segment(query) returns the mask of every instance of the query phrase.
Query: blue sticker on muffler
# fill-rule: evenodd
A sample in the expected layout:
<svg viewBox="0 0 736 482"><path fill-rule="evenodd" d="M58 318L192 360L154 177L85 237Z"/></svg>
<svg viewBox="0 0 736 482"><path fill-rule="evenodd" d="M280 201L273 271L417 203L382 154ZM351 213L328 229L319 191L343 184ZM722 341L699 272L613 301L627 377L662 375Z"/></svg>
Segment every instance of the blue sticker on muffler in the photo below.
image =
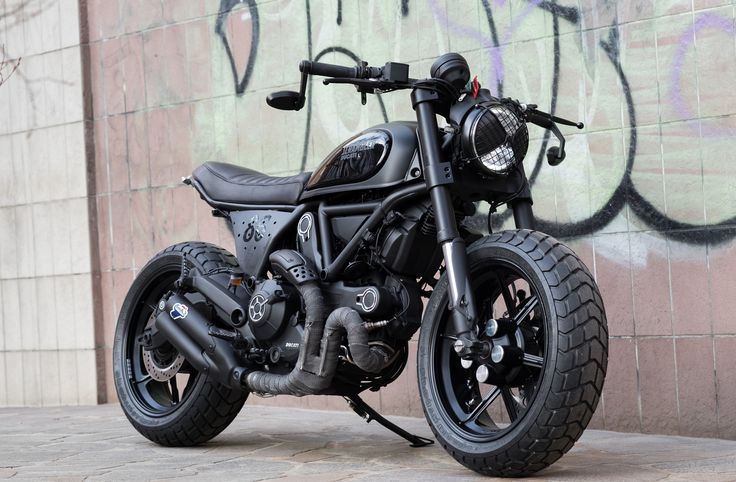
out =
<svg viewBox="0 0 736 482"><path fill-rule="evenodd" d="M175 320L180 319L186 318L188 314L189 309L186 305L179 303L175 303L170 313L171 318Z"/></svg>

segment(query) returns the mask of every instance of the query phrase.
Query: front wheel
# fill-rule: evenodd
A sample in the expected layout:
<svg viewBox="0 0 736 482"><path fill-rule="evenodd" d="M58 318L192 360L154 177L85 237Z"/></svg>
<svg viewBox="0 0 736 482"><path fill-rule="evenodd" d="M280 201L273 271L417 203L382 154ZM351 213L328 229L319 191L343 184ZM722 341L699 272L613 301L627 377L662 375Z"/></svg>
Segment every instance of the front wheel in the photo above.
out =
<svg viewBox="0 0 736 482"><path fill-rule="evenodd" d="M460 463L479 473L496 476L526 476L549 466L570 449L588 424L600 399L607 365L607 329L603 303L595 281L581 260L568 248L550 236L526 229L489 235L468 247L468 255L471 283L479 316L477 328L478 338L489 342L490 352L472 359L461 359L452 348L455 339L448 305L447 278L443 275L431 296L423 319L418 348L418 372L419 388L425 415L438 441Z"/></svg>

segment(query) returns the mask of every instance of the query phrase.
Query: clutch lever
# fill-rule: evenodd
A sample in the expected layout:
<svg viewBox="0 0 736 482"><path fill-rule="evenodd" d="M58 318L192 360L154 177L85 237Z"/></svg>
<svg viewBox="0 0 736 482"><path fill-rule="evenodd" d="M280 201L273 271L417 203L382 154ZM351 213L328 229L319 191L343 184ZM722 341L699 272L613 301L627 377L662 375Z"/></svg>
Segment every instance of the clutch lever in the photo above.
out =
<svg viewBox="0 0 736 482"><path fill-rule="evenodd" d="M374 79L342 78L328 78L323 80L323 85L338 84L350 84L355 85L359 92L374 93L374 90L385 91L395 90L404 88L408 88L412 85L408 82L406 83L386 80Z"/></svg>

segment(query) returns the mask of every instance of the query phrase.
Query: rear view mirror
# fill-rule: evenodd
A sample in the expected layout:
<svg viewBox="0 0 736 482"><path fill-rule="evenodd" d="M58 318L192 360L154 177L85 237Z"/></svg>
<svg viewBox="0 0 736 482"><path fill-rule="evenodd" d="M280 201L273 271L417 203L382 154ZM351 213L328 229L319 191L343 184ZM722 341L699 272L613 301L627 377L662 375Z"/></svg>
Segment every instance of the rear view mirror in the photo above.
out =
<svg viewBox="0 0 736 482"><path fill-rule="evenodd" d="M266 101L269 106L281 110L299 110L303 107L305 99L299 92L291 91L277 91L268 95Z"/></svg>

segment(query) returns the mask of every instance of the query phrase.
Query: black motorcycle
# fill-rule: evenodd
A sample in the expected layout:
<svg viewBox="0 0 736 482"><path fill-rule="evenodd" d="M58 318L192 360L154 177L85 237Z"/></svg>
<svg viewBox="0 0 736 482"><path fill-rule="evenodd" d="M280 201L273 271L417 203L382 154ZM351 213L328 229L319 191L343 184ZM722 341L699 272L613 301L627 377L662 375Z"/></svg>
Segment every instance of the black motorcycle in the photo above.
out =
<svg viewBox="0 0 736 482"><path fill-rule="evenodd" d="M467 61L458 54L445 54L433 62L430 79L409 79L408 65L390 62L383 67L346 67L307 61L300 62L301 90L271 93L266 103L280 110L302 109L309 75L325 76L324 84L354 84L365 102L366 94L409 89L417 122L392 122L367 129L336 148L313 172L275 178L238 166L207 161L184 180L232 227L237 253L203 242L185 242L166 248L146 264L131 286L120 313L114 340L114 381L123 410L137 430L152 441L171 447L204 443L226 428L238 413L249 395L335 395L344 397L358 414L380 423L418 447L433 441L408 433L380 416L358 396L365 390L378 390L398 378L408 361L408 341L420 329L417 361L419 389L426 418L438 441L460 463L484 475L525 476L551 465L572 447L590 421L600 397L607 365L607 326L602 299L592 275L575 253L551 236L535 231L530 188L522 163L528 147L528 122L550 130L561 144L547 151L548 164L557 165L565 158L564 139L556 124L583 127L514 100L495 98L471 78ZM517 229L483 235L468 227L480 201L510 206ZM444 116L448 125L440 129L436 115Z"/></svg>

